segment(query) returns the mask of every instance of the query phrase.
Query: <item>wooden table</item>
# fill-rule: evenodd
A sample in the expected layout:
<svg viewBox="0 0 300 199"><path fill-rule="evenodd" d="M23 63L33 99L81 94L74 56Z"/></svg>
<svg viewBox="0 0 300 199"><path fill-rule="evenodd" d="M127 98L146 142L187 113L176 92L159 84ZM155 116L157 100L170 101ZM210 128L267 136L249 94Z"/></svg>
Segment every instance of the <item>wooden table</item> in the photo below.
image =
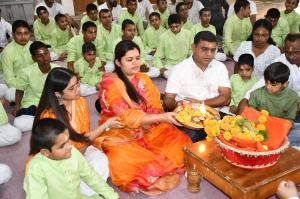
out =
<svg viewBox="0 0 300 199"><path fill-rule="evenodd" d="M200 191L200 175L213 184L230 197L236 199L252 199L256 198L259 199L266 198L275 194L280 181L289 179L296 183L300 183L300 152L295 149L291 148L284 152L277 163L273 166L265 169L255 170L248 170L237 167L230 164L222 157L218 146L214 141L210 142L206 141L201 141L184 148L185 158L185 164L187 169L188 189L191 192L196 192Z"/></svg>

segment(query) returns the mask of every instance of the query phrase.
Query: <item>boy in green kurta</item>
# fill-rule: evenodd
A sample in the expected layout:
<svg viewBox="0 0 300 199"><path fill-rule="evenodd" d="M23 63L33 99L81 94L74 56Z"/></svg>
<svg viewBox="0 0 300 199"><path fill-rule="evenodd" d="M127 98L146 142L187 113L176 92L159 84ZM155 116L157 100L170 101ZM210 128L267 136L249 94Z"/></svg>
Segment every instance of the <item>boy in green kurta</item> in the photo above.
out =
<svg viewBox="0 0 300 199"><path fill-rule="evenodd" d="M34 21L33 26L35 39L38 41L40 41L48 45L51 45L51 39L53 35L53 31L54 31L56 27L54 19L49 17L49 12L48 12L46 7L42 6L39 6L36 10L36 12L38 17L39 18Z"/></svg>
<svg viewBox="0 0 300 199"><path fill-rule="evenodd" d="M68 21L66 16L62 14L58 14L55 16L56 26L51 39L51 46L54 52L58 54L59 56L59 60L63 61L63 60L67 58L67 44L71 38L72 36L70 29L70 26L68 25Z"/></svg>
<svg viewBox="0 0 300 199"><path fill-rule="evenodd" d="M168 20L168 24L170 29L166 31L162 36L161 34L159 45L154 55L153 60L153 65L159 69L160 69L160 76L167 78L173 67L174 66L188 57L191 53L191 36L189 31L185 29L181 28L181 21L180 17L176 14L171 14ZM161 59L164 59L164 63L163 65Z"/></svg>
<svg viewBox="0 0 300 199"><path fill-rule="evenodd" d="M181 24L182 28L183 28L190 31L192 29L193 25L193 24L188 18L188 9L187 5L183 2L181 2L176 5L176 12L179 16L181 20Z"/></svg>
<svg viewBox="0 0 300 199"><path fill-rule="evenodd" d="M81 96L87 96L96 93L100 86L99 83L101 82L102 78L102 72L103 70L101 60L97 57L96 56L96 48L94 44L92 43L84 43L82 47L82 57L74 63L74 72L78 74L80 78L81 83L80 86L80 90Z"/></svg>
<svg viewBox="0 0 300 199"><path fill-rule="evenodd" d="M27 22L20 20L16 20L12 26L12 33L14 40L6 46L2 53L1 65L3 70L4 81L8 88L9 88L6 92L5 96L6 100L11 101L9 102L15 101L15 91L17 80L17 76L21 69L33 63L30 52L29 51L29 47L31 43L30 38L30 28Z"/></svg>
<svg viewBox="0 0 300 199"><path fill-rule="evenodd" d="M107 9L102 9L99 13L99 18L101 22L101 25L97 26L98 30L97 34L100 34L100 36L103 40L105 44L104 47L104 56L106 60L105 69L106 72L113 72L114 68L113 58L114 50L114 45L115 41L119 39L122 35L121 28L118 24L113 23L113 19L111 11Z"/></svg>
<svg viewBox="0 0 300 199"><path fill-rule="evenodd" d="M233 74L230 79L231 87L231 95L230 112L236 114L236 111L239 103L243 98L248 90L252 88L253 85L257 82L257 78L254 76L252 76L253 69L254 65L254 59L252 55L250 54L243 54L239 57L238 62L238 72L237 74Z"/></svg>
<svg viewBox="0 0 300 199"><path fill-rule="evenodd" d="M160 37L166 30L161 24L160 14L156 12L152 12L149 16L150 25L146 30L144 34L143 41L145 48L146 53L151 56L151 57L149 57L152 61L152 56L154 55L159 44L159 39Z"/></svg>
<svg viewBox="0 0 300 199"><path fill-rule="evenodd" d="M192 37L191 38L193 39L195 35L199 32L204 31L209 31L216 35L216 30L214 26L210 24L211 16L211 10L207 8L202 8L199 13L200 17L200 23L196 24L192 27L191 32Z"/></svg>
<svg viewBox="0 0 300 199"><path fill-rule="evenodd" d="M72 70L73 70L73 68L74 62L78 60L82 55L82 45L85 43L91 42L96 46L97 54L97 55L103 63L102 63L104 66L105 59L104 55L103 50L105 44L101 37L97 37L97 26L92 22L87 22L83 23L82 30L82 34L76 36L72 38L71 39L67 44L68 57L67 58L68 64L68 68Z"/></svg>
<svg viewBox="0 0 300 199"><path fill-rule="evenodd" d="M167 8L167 0L157 0L157 9L155 11L160 14L161 24L164 28L168 28L168 22L167 24L168 18L170 15L170 13L168 9Z"/></svg>
<svg viewBox="0 0 300 199"><path fill-rule="evenodd" d="M49 72L55 67L59 67L57 64L50 63L51 59L49 49L48 51L49 46L39 41L34 41L30 46L30 51L32 59L36 62L22 69L18 75L18 79L16 87L16 106L14 112L16 116L26 115L30 115L35 116L35 110L38 105L44 87L44 83Z"/></svg>
<svg viewBox="0 0 300 199"><path fill-rule="evenodd" d="M285 5L286 9L285 10L281 12L281 17L284 17L287 21L289 25L290 32L294 33L298 33L300 30L300 15L294 10L298 7L299 1L300 0L287 0L285 1Z"/></svg>
<svg viewBox="0 0 300 199"><path fill-rule="evenodd" d="M283 48L285 38L290 31L288 23L284 17L280 17L280 13L278 9L276 8L272 8L268 10L266 15L265 18L272 23L272 31L271 36L274 41L275 41L277 46L281 49Z"/></svg>
<svg viewBox="0 0 300 199"><path fill-rule="evenodd" d="M93 3L89 3L88 5L87 3L86 10L86 15L82 17L81 22L81 28L82 26L85 22L90 21L96 24L97 26L101 24L100 23L98 17L98 10L97 6Z"/></svg>
<svg viewBox="0 0 300 199"><path fill-rule="evenodd" d="M39 121L33 128L30 142L31 144L30 154L33 158L29 162L26 168L26 173L23 186L26 193L26 199L89 199L99 199L103 198L110 199L117 199L119 198L118 194L106 183L104 179L95 172L95 170L90 167L84 157L76 148L71 145L69 138L69 131L63 123L55 119L46 118ZM85 195L80 192L80 184L83 180L95 193L90 196Z"/></svg>
<svg viewBox="0 0 300 199"><path fill-rule="evenodd" d="M289 67L280 62L275 62L267 67L264 72L265 86L258 89L254 91L250 94L249 106L254 108L260 111L264 109L268 111L272 117L273 116L278 117L290 120L294 120L296 116L297 110L298 100L299 98L296 92L288 88L288 81L290 73Z"/></svg>
<svg viewBox="0 0 300 199"><path fill-rule="evenodd" d="M138 35L142 37L144 33L143 21L141 16L140 15L137 10L137 0L127 0L127 10L123 10L119 17L119 22L118 20L119 25L121 25L125 19L129 19L133 21L136 25L138 33Z"/></svg>
<svg viewBox="0 0 300 199"><path fill-rule="evenodd" d="M223 48L225 53L229 55L234 55L241 42L247 40L247 39L251 33L252 29L252 25L250 21L250 3L246 0L237 0L234 5L234 9L235 13L227 19L224 25L223 38Z"/></svg>

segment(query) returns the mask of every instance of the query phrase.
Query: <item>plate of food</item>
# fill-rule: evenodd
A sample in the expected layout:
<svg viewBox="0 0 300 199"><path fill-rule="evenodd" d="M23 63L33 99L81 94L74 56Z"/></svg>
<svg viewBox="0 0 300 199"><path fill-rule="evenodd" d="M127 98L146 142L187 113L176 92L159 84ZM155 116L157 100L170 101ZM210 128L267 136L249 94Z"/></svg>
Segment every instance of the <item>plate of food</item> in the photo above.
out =
<svg viewBox="0 0 300 199"><path fill-rule="evenodd" d="M220 116L218 111L211 107L203 104L195 103L188 103L190 104L185 104L181 106L179 106L173 111L178 114L176 116L176 120L185 127L187 128L194 129L200 129L204 128L203 123L204 120L209 119L220 119Z"/></svg>

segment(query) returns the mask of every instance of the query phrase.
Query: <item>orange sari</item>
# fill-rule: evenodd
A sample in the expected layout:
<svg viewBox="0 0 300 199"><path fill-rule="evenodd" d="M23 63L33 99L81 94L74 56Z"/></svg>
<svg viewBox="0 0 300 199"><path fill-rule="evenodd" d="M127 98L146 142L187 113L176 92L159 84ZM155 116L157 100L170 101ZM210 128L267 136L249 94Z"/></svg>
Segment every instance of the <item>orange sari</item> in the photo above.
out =
<svg viewBox="0 0 300 199"><path fill-rule="evenodd" d="M72 101L72 114L71 112L72 117L70 122L72 127L77 133L82 134L89 132L90 128L90 119L87 102L84 98L81 97L77 100ZM52 109L46 109L41 115L41 119L44 118L56 118L56 116ZM71 141L72 145L76 147L79 151L87 146L85 143L75 142L76 141Z"/></svg>
<svg viewBox="0 0 300 199"><path fill-rule="evenodd" d="M111 117L115 116L119 116L126 127L123 129L112 129L104 133L94 141L93 145L104 150L109 160L110 174L113 183L125 192L141 191L150 192L155 189L158 191L167 191L169 185L157 186L153 186L160 178L177 174L181 174L184 172L183 147L192 143L189 137L172 125L167 123L160 123L154 124L146 128L141 126L140 121L147 114L155 114L162 113L163 109L160 100L160 93L149 77L142 73L138 73L131 82L139 93L146 99L146 104L138 105L128 97L124 83L114 74L108 73L103 76L101 84L101 91L99 95L102 111L102 119L98 122L101 124Z"/></svg>

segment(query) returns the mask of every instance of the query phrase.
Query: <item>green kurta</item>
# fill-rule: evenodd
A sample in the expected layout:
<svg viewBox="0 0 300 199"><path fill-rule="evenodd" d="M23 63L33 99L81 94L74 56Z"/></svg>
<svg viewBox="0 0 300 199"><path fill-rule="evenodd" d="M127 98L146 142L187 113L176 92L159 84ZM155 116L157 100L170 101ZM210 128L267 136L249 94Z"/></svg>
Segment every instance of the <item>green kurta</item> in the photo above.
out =
<svg viewBox="0 0 300 199"><path fill-rule="evenodd" d="M21 108L27 108L32 105L38 106L39 101L44 87L44 84L48 74L43 74L39 68L38 64L37 63L33 63L33 64L22 69L18 75L18 79L16 87L16 89L24 91L24 94L21 103ZM50 63L52 69L56 67L61 67L57 65L55 65L57 64Z"/></svg>
<svg viewBox="0 0 300 199"><path fill-rule="evenodd" d="M70 40L67 44L67 48L68 54L67 60L68 62L72 61L76 61L81 58L82 54L82 47L84 43L83 35L81 34L76 36L75 36L72 38ZM99 57L101 61L105 61L104 53L103 52L104 46L104 42L101 37L96 37L96 39L92 42L96 47L96 53L97 57Z"/></svg>
<svg viewBox="0 0 300 199"><path fill-rule="evenodd" d="M183 28L189 31L192 29L193 25L193 24L189 19L183 24L182 22L182 28Z"/></svg>
<svg viewBox="0 0 300 199"><path fill-rule="evenodd" d="M242 20L235 14L231 15L226 21L224 25L223 47L226 54L230 53L234 55L241 42L247 40L247 39L250 35L252 30L252 25L249 17Z"/></svg>
<svg viewBox="0 0 300 199"><path fill-rule="evenodd" d="M67 51L67 44L71 38L72 36L70 29L68 28L65 30L61 30L57 25L53 33L51 40L51 46L55 53L60 54Z"/></svg>
<svg viewBox="0 0 300 199"><path fill-rule="evenodd" d="M17 76L19 72L21 69L30 65L33 63L32 57L30 53L29 48L32 42L30 41L24 46L18 44L14 41L10 42L5 48L2 53L2 58L1 63L3 71L4 79L4 80L6 84L9 88L15 88L16 86L17 80Z"/></svg>
<svg viewBox="0 0 300 199"><path fill-rule="evenodd" d="M147 66L147 63L145 57L145 52L146 54L145 50L144 45L140 37L139 36L135 36L132 41L138 45L140 49L140 59L142 64L146 64ZM122 38L120 37L115 41L113 49L115 49L116 45L121 41L122 41Z"/></svg>
<svg viewBox="0 0 300 199"><path fill-rule="evenodd" d="M285 18L287 21L289 25L290 32L294 33L298 33L300 30L299 31L300 21L300 16L294 9L293 11L287 14L286 15L284 11L283 10L280 14L280 16Z"/></svg>
<svg viewBox="0 0 300 199"><path fill-rule="evenodd" d="M205 28L207 27L203 27L201 23L200 23L193 25L193 27L191 29L191 33L193 38L198 32L205 31L209 31L213 33L215 36L216 34L216 30L214 26L213 25L209 25L209 27Z"/></svg>
<svg viewBox="0 0 300 199"><path fill-rule="evenodd" d="M174 34L171 30L167 30L160 38L160 42L155 54L153 58L153 66L160 68L166 67L173 66L177 64L185 59L190 55L191 51L191 45L190 32L187 30L182 28L180 32L176 34ZM161 59L163 59L164 57L164 65L162 64Z"/></svg>
<svg viewBox="0 0 300 199"><path fill-rule="evenodd" d="M5 110L3 106L1 100L0 103L0 126L8 123L8 118Z"/></svg>
<svg viewBox="0 0 300 199"><path fill-rule="evenodd" d="M81 80L80 78L81 83L87 84L91 86L95 86L97 83L101 82L102 78L102 72L98 70L101 66L101 61L97 56L95 62L95 63L93 67L89 67L89 63L83 58L85 57L82 57L74 63L74 69L75 73L78 73L81 78Z"/></svg>
<svg viewBox="0 0 300 199"><path fill-rule="evenodd" d="M159 42L159 40L160 36L167 30L164 27L160 26L159 29L156 29L152 26L148 26L148 27L145 32L143 37L143 41L145 48L146 53L150 53L153 50L158 48Z"/></svg>
<svg viewBox="0 0 300 199"><path fill-rule="evenodd" d="M298 97L297 93L288 88L286 88L282 91L278 93L274 94L269 94L267 91L265 86L263 87L258 89L252 92L250 96L249 102L249 106L254 108L260 111L264 109L268 111L272 116L278 117L290 120L294 120L296 116L297 110L298 101L299 97Z"/></svg>
<svg viewBox="0 0 300 199"><path fill-rule="evenodd" d="M103 198L97 195L89 197L81 194L79 188L81 180L82 180L92 188L97 194L102 195L107 199L118 199L119 197L117 193L92 169L79 151L74 147L72 147L71 156L69 159L59 160L53 160L48 158L40 153L36 154L29 162L27 168L23 186L26 193L26 199L85 199L89 198L98 199Z"/></svg>
<svg viewBox="0 0 300 199"><path fill-rule="evenodd" d="M154 11L160 14L161 22L161 26L165 27L163 28L168 28L168 19L170 15L170 13L168 9L166 9L164 13L161 13L158 9Z"/></svg>
<svg viewBox="0 0 300 199"><path fill-rule="evenodd" d="M123 10L120 15L119 18L118 22L121 27L122 23L125 19L129 19L133 21L135 23L138 33L139 36L143 36L144 32L143 22L142 18L138 12L137 10L134 14L135 15L131 15L127 10Z"/></svg>
<svg viewBox="0 0 300 199"><path fill-rule="evenodd" d="M290 31L288 22L286 20L284 17L280 17L276 26L272 29L272 33L271 36L274 41L275 41L277 46L279 47L283 47L285 38Z"/></svg>
<svg viewBox="0 0 300 199"><path fill-rule="evenodd" d="M94 21L91 19L90 19L88 15L84 15L86 16L83 16L80 23L81 23L81 27L82 29L82 25L86 22L89 21L95 23L96 26L97 24L97 26L101 24L99 20L98 21L98 17L96 21Z"/></svg>
<svg viewBox="0 0 300 199"><path fill-rule="evenodd" d="M104 40L105 44L104 49L104 55L107 61L108 60L113 60L114 49L114 45L115 41L119 39L122 35L121 28L118 24L112 23L111 31L106 30L102 25L97 26L98 32L96 33L101 35L99 36Z"/></svg>
<svg viewBox="0 0 300 199"><path fill-rule="evenodd" d="M230 105L238 106L239 102L243 99L247 91L252 88L253 85L257 82L257 78L252 76L248 81L244 81L239 74L233 74L230 79L231 87L231 101Z"/></svg>
<svg viewBox="0 0 300 199"><path fill-rule="evenodd" d="M43 24L39 18L34 21L33 26L35 39L38 41L40 41L46 44L51 45L51 39L53 36L53 32L56 28L55 20L49 17L49 23L46 25Z"/></svg>

